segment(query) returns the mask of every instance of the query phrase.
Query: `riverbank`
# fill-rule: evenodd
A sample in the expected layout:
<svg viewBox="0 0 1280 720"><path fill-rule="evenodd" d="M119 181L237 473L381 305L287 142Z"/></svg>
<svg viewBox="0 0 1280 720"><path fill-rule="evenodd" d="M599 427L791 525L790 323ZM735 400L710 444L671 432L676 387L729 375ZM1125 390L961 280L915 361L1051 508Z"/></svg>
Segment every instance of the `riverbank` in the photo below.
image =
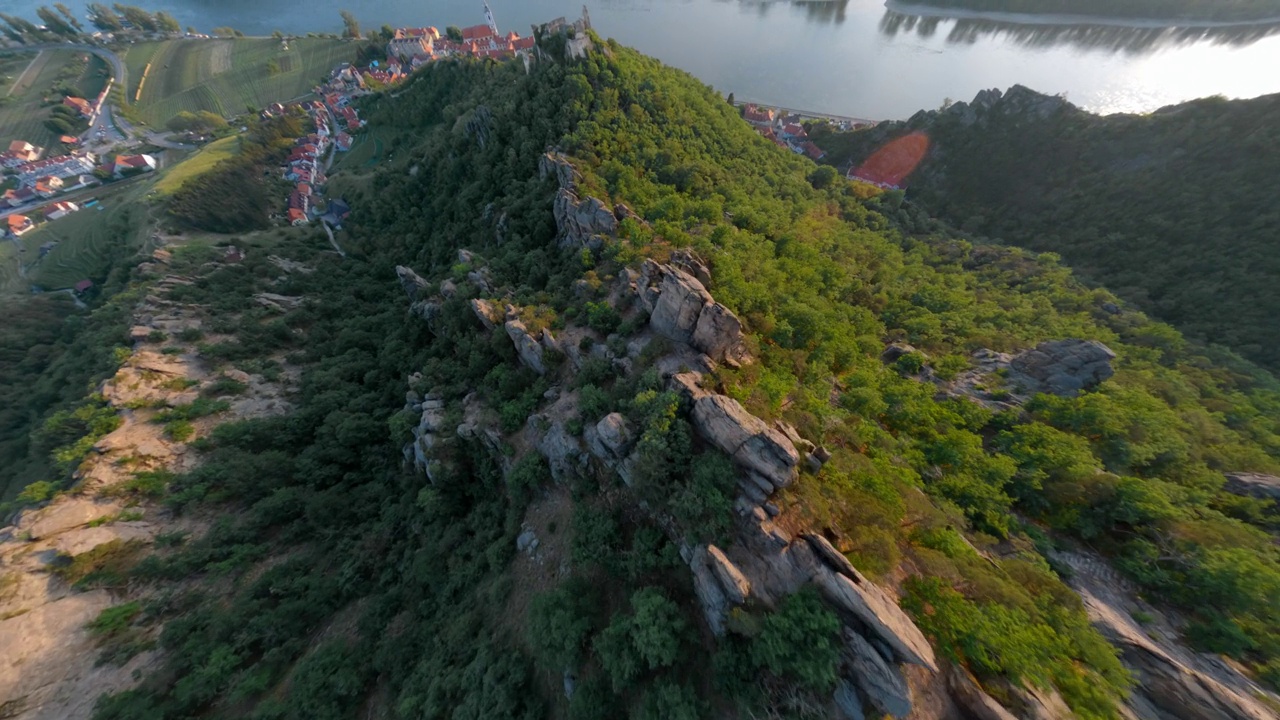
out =
<svg viewBox="0 0 1280 720"><path fill-rule="evenodd" d="M937 19L976 20L1019 25L1068 26L1074 25L1141 29L1238 28L1280 26L1280 16L1249 21L1217 21L1170 18L1161 19L1087 15L1023 13L973 10L961 8L948 8L889 0L885 4L886 9L898 14Z"/></svg>

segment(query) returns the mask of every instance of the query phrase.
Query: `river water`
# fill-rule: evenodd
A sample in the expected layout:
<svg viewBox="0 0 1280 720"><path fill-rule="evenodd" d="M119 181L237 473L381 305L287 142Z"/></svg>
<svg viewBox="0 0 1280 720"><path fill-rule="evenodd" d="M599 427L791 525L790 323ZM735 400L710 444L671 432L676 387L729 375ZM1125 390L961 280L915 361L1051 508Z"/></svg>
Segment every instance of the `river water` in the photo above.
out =
<svg viewBox="0 0 1280 720"><path fill-rule="evenodd" d="M743 0L591 0L589 8L596 31L687 71L725 93L732 91L738 99L871 119L903 119L918 110L936 108L946 100L969 100L981 89L1022 84L1042 92L1065 95L1069 101L1095 112L1141 112L1194 98L1220 94L1234 98L1280 92L1280 27L1253 29L1168 30L1077 25L1027 26L984 21L924 18L888 11L881 0L836 0L821 2L747 2ZM368 29L383 25L469 25L484 22L480 0L138 0L136 4L172 12L182 23L203 30L226 24L249 34L267 34L276 29L291 33L340 31L339 9L350 9ZM581 0L489 0L500 28L527 34L532 23L581 13ZM17 0L14 11L33 19L37 0Z"/></svg>

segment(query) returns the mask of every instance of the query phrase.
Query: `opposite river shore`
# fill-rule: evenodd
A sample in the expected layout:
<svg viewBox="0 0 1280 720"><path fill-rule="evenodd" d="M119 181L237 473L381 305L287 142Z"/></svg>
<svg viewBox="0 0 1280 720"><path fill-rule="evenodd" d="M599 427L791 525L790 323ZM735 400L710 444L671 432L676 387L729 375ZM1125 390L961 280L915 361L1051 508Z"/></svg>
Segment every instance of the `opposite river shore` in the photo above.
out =
<svg viewBox="0 0 1280 720"><path fill-rule="evenodd" d="M898 0L888 0L885 5L887 10L900 14L928 18L962 20L975 20L1022 25L1057 26L1096 26L1143 29L1220 28L1242 28L1275 26L1280 25L1280 16L1246 21L1216 21L1179 18L1146 18L1088 15L1024 13L976 10L899 2Z"/></svg>

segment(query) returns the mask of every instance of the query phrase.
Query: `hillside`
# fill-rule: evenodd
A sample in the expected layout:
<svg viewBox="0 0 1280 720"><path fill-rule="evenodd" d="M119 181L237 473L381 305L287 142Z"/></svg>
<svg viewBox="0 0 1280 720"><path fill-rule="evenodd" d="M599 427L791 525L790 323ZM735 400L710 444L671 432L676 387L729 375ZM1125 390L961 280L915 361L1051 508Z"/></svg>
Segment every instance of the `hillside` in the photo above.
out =
<svg viewBox="0 0 1280 720"><path fill-rule="evenodd" d="M1255 682L1280 683L1280 560L1274 502L1229 492L1224 472L1280 473L1280 384L1254 366L1209 352L1102 290L1087 290L1052 256L970 243L901 197L847 181L758 137L713 90L616 43L549 36L541 46L553 58L536 63L440 62L418 71L406 87L361 101L384 160L335 172L328 191L351 201L336 255L313 228L280 228L191 245L162 270L148 261L114 301L140 327L116 377L155 354L153 306L202 323L174 351L211 387L203 404L160 398L135 408L184 432L183 466L125 481L138 512L169 529L133 544L58 556L79 591L113 590L121 603L95 620L105 662L140 668L141 682L101 699L95 718L533 718L964 717L1198 718L1205 707L1223 717L1265 720L1276 698ZM61 496L21 516L27 530L88 492L75 464L117 450L97 426L62 448ZM217 414L264 382L290 387L287 412L239 420ZM1249 674L1194 656L1183 643L1234 657ZM138 418L93 399L84 414Z"/></svg>
<svg viewBox="0 0 1280 720"><path fill-rule="evenodd" d="M1280 108L1280 95L1237 101L1207 99L1167 108L1148 115L1095 116L1053 99L1017 87L1002 97L998 92L984 92L972 103L957 103L946 112L919 113L908 122L885 125L873 132L819 139L836 150L833 162L859 162L888 139L915 130L925 130L933 144L930 154L908 181L912 200L967 231L1034 250L1058 253L1080 276L1107 287L1191 337L1222 345L1273 370L1280 367L1280 327L1271 320L1280 309L1280 290L1272 281L1280 266L1271 242L1280 220L1267 180L1280 174L1280 130L1271 119Z"/></svg>
<svg viewBox="0 0 1280 720"><path fill-rule="evenodd" d="M295 38L284 42L269 37L201 40L182 39L140 43L130 46L124 58L128 72L126 101L140 118L155 127L161 127L177 113L207 111L226 116L238 115L248 108L261 109L274 102L285 102L307 94L336 66L355 58L359 43L321 38Z"/></svg>

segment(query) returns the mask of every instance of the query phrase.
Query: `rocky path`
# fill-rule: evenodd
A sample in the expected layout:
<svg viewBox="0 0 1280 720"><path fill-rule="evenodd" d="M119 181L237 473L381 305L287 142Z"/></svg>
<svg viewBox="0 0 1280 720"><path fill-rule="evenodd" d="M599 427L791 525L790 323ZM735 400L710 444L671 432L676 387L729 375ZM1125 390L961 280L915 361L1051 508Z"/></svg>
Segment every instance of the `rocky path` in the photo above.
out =
<svg viewBox="0 0 1280 720"><path fill-rule="evenodd" d="M13 525L0 531L0 717L22 720L76 720L90 717L98 695L129 688L159 660L156 650L140 652L122 666L96 663L101 649L85 625L109 607L140 597L137 589L123 588L80 590L71 586L54 570L91 551L146 554L157 534L176 531L200 532L194 520L174 518L157 505L122 490L141 471L184 472L199 461L186 445L167 436L163 425L152 421L158 409L191 403L209 383L223 374L247 385L246 392L229 398L230 410L194 421L196 438L207 433L214 426L230 420L285 412L289 407L283 388L234 369L215 373L201 361L193 345L175 340L181 330L202 327L203 310L167 300L168 290L192 282L187 277L169 276L155 284L134 312L133 354L99 390L121 418L119 427L98 441L77 472L76 485L44 506L23 512Z"/></svg>

